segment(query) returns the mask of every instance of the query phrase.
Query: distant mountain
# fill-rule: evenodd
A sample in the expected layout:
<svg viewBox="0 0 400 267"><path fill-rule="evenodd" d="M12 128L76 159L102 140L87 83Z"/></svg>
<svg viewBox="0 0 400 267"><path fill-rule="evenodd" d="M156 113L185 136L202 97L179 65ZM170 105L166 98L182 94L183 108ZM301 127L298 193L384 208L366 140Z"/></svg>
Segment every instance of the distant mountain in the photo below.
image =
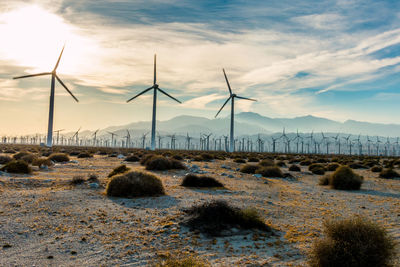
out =
<svg viewBox="0 0 400 267"><path fill-rule="evenodd" d="M309 115L300 117L290 118L269 118L253 112L243 112L235 115L235 133L237 137L242 136L250 136L259 134L268 135L281 133L284 127L287 133L294 133L298 130L301 133L309 133L313 131L315 134L326 133L339 133L357 135L381 136L385 137L388 136L395 137L400 136L400 125L394 124L384 124L363 122L352 120L348 120L344 122L340 122ZM169 120L163 121L157 121L157 130L161 135L176 134L184 137L188 132L191 136L198 137L201 133L206 134L211 133L218 136L229 134L230 118L228 117L217 119L210 119L202 117L190 116L178 116ZM151 131L151 123L148 121L141 121L124 125L108 127L99 131L98 136L110 135L106 132L115 132L120 138L126 135L126 129L129 129L131 136L138 136ZM80 133L80 137L93 135L92 131L85 131Z"/></svg>

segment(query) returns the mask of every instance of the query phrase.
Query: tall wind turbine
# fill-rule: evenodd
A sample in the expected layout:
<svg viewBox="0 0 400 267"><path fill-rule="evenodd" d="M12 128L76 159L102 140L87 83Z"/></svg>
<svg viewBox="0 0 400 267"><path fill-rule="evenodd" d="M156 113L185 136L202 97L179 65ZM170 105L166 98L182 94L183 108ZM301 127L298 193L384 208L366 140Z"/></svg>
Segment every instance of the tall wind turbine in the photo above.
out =
<svg viewBox="0 0 400 267"><path fill-rule="evenodd" d="M20 77L15 77L12 79L16 79L32 77L48 75L51 75L51 81L50 102L49 111L48 128L47 141L46 145L51 148L53 141L53 127L54 107L55 85L55 79L56 79L74 99L76 102L80 102L79 101L72 93L62 81L58 76L56 72L57 69L64 50L64 45L60 54L56 64L54 68L51 72L47 72L29 75L19 76Z"/></svg>
<svg viewBox="0 0 400 267"><path fill-rule="evenodd" d="M224 69L223 70L224 75L229 91L230 95L229 97L215 116L216 118L218 115L229 101L230 99L231 101L231 115L230 134L230 147L229 152L233 152L234 150L234 106L234 102L235 98L253 101L257 101L257 100L239 96L233 93L230 86L229 82Z"/></svg>
<svg viewBox="0 0 400 267"><path fill-rule="evenodd" d="M161 89L157 83L156 82L156 53L154 56L154 75L153 86L150 87L128 100L126 101L129 102L143 94L153 89L153 109L152 120L151 141L151 150L155 150L156 144L156 109L157 95L157 91L159 91L165 95L179 103L181 103L179 100L173 97Z"/></svg>

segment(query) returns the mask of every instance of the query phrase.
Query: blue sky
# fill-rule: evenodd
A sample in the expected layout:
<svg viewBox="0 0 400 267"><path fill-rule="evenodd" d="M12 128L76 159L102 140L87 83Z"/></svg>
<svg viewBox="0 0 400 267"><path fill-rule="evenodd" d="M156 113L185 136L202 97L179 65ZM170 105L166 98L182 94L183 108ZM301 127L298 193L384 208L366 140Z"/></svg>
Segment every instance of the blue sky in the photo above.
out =
<svg viewBox="0 0 400 267"><path fill-rule="evenodd" d="M359 1L355 0L325 1L248 1L193 1L159 0L120 1L56 0L17 1L0 1L0 33L2 40L0 47L0 118L3 125L0 134L45 132L47 123L49 84L49 78L35 78L16 81L9 79L16 75L52 70L62 46L66 41L65 53L59 67L59 75L81 101L77 104L57 85L55 128L75 129L81 126L85 129L97 129L151 118L151 94L146 95L129 104L124 103L127 99L152 84L152 57L155 52L158 57L158 74L160 86L184 102L179 106L162 96L159 99L158 119L162 120L184 114L212 118L228 95L222 72L224 66L234 89L238 94L258 99L257 103L238 101L237 111L252 111L271 117L319 116L341 121L352 119L371 122L400 123L398 103L400 99L399 83L400 45L400 1ZM220 115L228 116L228 109Z"/></svg>

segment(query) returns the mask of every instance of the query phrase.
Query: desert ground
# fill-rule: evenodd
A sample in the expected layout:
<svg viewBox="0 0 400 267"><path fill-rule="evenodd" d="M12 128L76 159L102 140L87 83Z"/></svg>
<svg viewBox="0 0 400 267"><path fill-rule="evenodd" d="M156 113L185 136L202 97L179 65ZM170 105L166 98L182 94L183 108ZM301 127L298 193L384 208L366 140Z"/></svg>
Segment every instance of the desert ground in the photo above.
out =
<svg viewBox="0 0 400 267"><path fill-rule="evenodd" d="M213 266L306 266L308 254L315 239L321 236L324 220L334 217L345 218L361 215L382 225L400 243L400 179L379 179L378 174L366 169L354 170L365 178L360 191L341 191L318 185L319 175L312 174L304 165L300 172L290 172L287 167L281 167L282 171L291 173L293 177L285 178L266 178L238 172L242 164L229 159L204 162L187 159L181 161L189 168L185 170L151 171L162 180L166 192L166 196L135 198L131 199L109 197L104 193L108 180L107 175L117 166L125 164L133 170L145 168L138 163L125 162L123 157L96 154L91 158L78 158L72 155L69 163L58 163L47 169L34 168L32 174L15 174L0 172L0 266L151 266L167 255L183 254L196 255ZM234 230L228 235L211 237L196 231L190 231L182 222L185 209L208 201L221 199L239 207L255 207L267 224L273 228L272 234L254 230ZM182 178L193 169L216 178L226 186L222 189L185 188L181 186ZM71 184L72 178L78 176L86 178L93 174L97 175L99 183L86 182L76 185ZM400 266L400 253L397 253L396 266Z"/></svg>

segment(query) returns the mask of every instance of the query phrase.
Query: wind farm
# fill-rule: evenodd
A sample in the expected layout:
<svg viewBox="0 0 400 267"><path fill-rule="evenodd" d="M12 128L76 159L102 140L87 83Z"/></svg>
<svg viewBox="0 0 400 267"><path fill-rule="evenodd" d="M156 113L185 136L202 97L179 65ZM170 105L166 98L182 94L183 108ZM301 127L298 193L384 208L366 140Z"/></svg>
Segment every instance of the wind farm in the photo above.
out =
<svg viewBox="0 0 400 267"><path fill-rule="evenodd" d="M55 3L52 9L38 1L35 5L22 3L0 5L0 30L4 40L0 45L0 107L1 111L0 146L0 266L365 266L400 266L400 143L400 122L397 115L398 107L399 26L396 20L400 6L395 3L375 3L368 5L339 1L317 5L307 1L303 3L229 3L217 1L212 6L198 3L106 2L93 7L85 0L80 3ZM375 10L385 10L386 20ZM56 90L56 82L65 89ZM54 69L45 72L55 62Z"/></svg>

